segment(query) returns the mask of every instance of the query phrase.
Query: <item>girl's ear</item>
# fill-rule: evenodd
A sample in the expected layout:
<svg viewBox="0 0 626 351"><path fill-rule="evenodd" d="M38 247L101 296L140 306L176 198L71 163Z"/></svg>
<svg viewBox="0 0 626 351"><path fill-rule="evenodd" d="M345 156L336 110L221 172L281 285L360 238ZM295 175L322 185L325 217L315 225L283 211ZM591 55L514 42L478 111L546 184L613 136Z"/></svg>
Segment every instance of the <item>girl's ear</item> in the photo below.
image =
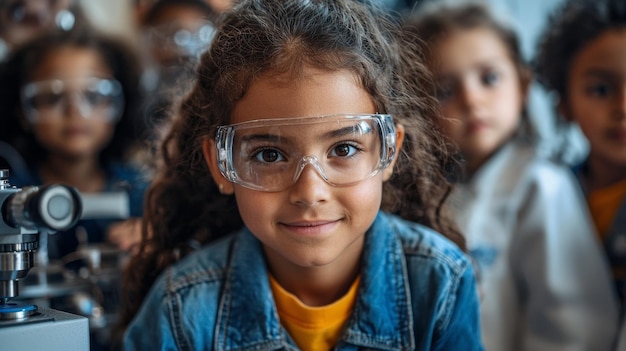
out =
<svg viewBox="0 0 626 351"><path fill-rule="evenodd" d="M219 189L220 193L229 195L234 193L234 189L233 184L222 175L219 169L217 159L217 151L215 145L215 141L211 140L210 138L206 138L203 142L203 146L202 144L204 158L209 168L212 177L214 181L217 185Z"/></svg>
<svg viewBox="0 0 626 351"><path fill-rule="evenodd" d="M383 181L386 181L390 179L393 173L393 169L400 153L404 138L405 132L404 126L400 124L396 124L396 154L390 165L384 170L383 175Z"/></svg>

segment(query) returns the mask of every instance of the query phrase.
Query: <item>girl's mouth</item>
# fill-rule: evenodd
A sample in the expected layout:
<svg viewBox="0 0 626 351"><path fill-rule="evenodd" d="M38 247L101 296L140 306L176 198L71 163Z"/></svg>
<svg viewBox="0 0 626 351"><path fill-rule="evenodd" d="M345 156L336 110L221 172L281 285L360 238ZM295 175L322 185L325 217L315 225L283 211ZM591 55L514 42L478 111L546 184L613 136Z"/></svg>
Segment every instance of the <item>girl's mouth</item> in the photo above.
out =
<svg viewBox="0 0 626 351"><path fill-rule="evenodd" d="M313 236L317 236L326 234L331 232L338 224L340 220L323 220L321 221L301 221L284 223L280 223L283 227L289 231L298 235Z"/></svg>

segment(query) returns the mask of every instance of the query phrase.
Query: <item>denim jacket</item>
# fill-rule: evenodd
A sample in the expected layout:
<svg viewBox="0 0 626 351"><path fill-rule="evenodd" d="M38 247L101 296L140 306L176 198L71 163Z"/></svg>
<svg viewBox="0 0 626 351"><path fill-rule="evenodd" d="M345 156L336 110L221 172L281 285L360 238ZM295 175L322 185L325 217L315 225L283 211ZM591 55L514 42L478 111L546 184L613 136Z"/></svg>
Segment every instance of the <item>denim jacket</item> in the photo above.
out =
<svg viewBox="0 0 626 351"><path fill-rule="evenodd" d="M480 337L477 294L472 266L465 254L441 235L423 226L380 212L366 236L362 261L361 282L352 313L336 346L336 350L378 349L385 350L483 350ZM268 274L261 244L246 228L237 233L195 252L165 271L155 283L134 320L126 331L124 342L124 350L298 350L296 346L280 323L268 279Z"/></svg>

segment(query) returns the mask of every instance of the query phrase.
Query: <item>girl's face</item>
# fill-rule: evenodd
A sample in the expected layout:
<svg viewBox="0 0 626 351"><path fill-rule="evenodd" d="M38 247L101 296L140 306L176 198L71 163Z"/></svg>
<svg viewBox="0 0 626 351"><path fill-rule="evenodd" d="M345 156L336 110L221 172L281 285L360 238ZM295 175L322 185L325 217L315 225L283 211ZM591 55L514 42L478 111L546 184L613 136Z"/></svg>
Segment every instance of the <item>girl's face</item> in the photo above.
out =
<svg viewBox="0 0 626 351"><path fill-rule="evenodd" d="M30 80L24 91L34 91L31 99L26 99L28 106L24 106L24 114L31 108L36 117L25 117L25 121L43 147L55 155L71 158L78 158L97 155L110 142L114 129L114 118L108 115L109 111L108 101L92 89L94 83L111 77L111 73L100 57L94 50L74 47L62 47L51 52L41 60L30 76Z"/></svg>
<svg viewBox="0 0 626 351"><path fill-rule="evenodd" d="M607 31L584 47L573 59L569 73L568 91L566 97L560 106L561 113L569 119L577 122L590 144L590 161L598 162L614 170L626 168L626 28L622 29Z"/></svg>
<svg viewBox="0 0 626 351"><path fill-rule="evenodd" d="M307 163L296 182L277 192L267 192L254 190L226 181L218 171L213 142L206 142L205 151L213 177L225 193L234 192L243 221L251 231L264 245L268 260L275 273L279 269L310 269L316 267L334 267L335 271L343 271L356 267L363 245L365 233L372 223L380 207L383 181L390 177L393 165L371 177L352 185L344 186L332 186L323 179L313 165ZM236 105L232 114L232 123L269 119L284 119L292 117L321 116L337 114L374 114L376 110L371 97L358 83L353 74L347 71L325 71L306 67L304 76L301 80L283 76L265 76L253 81L244 97ZM327 146L323 138L347 138L341 134L322 131L324 125L311 127L303 126L288 140L293 149L284 150L285 156L274 153L259 153L265 163L265 158L287 160L296 149L307 155L317 155L327 153L333 157L346 157L357 150L358 146L344 147L353 140ZM276 137L264 132L254 135L254 140L262 138L274 141Z"/></svg>
<svg viewBox="0 0 626 351"><path fill-rule="evenodd" d="M454 31L435 42L432 48L432 66L438 85L438 97L444 117L439 123L444 133L458 146L466 161L468 170L472 173L499 147L514 134L520 122L527 82L523 82L506 46L492 30L483 28Z"/></svg>

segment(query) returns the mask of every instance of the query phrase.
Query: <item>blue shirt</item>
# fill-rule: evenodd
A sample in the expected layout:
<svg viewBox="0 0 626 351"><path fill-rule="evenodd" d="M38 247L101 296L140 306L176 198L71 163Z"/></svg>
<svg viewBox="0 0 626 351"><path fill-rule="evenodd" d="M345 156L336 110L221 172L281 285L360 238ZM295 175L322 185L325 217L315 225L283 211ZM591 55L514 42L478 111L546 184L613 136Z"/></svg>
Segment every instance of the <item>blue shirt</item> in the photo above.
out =
<svg viewBox="0 0 626 351"><path fill-rule="evenodd" d="M361 281L352 313L338 342L336 350L376 349L393 350L483 350L480 340L477 293L472 267L467 257L458 247L438 233L421 225L380 212L366 235L362 262ZM137 315L126 331L124 342L124 350L297 350L295 344L280 323L270 287L262 245L246 228L199 250L164 271L154 284Z"/></svg>

